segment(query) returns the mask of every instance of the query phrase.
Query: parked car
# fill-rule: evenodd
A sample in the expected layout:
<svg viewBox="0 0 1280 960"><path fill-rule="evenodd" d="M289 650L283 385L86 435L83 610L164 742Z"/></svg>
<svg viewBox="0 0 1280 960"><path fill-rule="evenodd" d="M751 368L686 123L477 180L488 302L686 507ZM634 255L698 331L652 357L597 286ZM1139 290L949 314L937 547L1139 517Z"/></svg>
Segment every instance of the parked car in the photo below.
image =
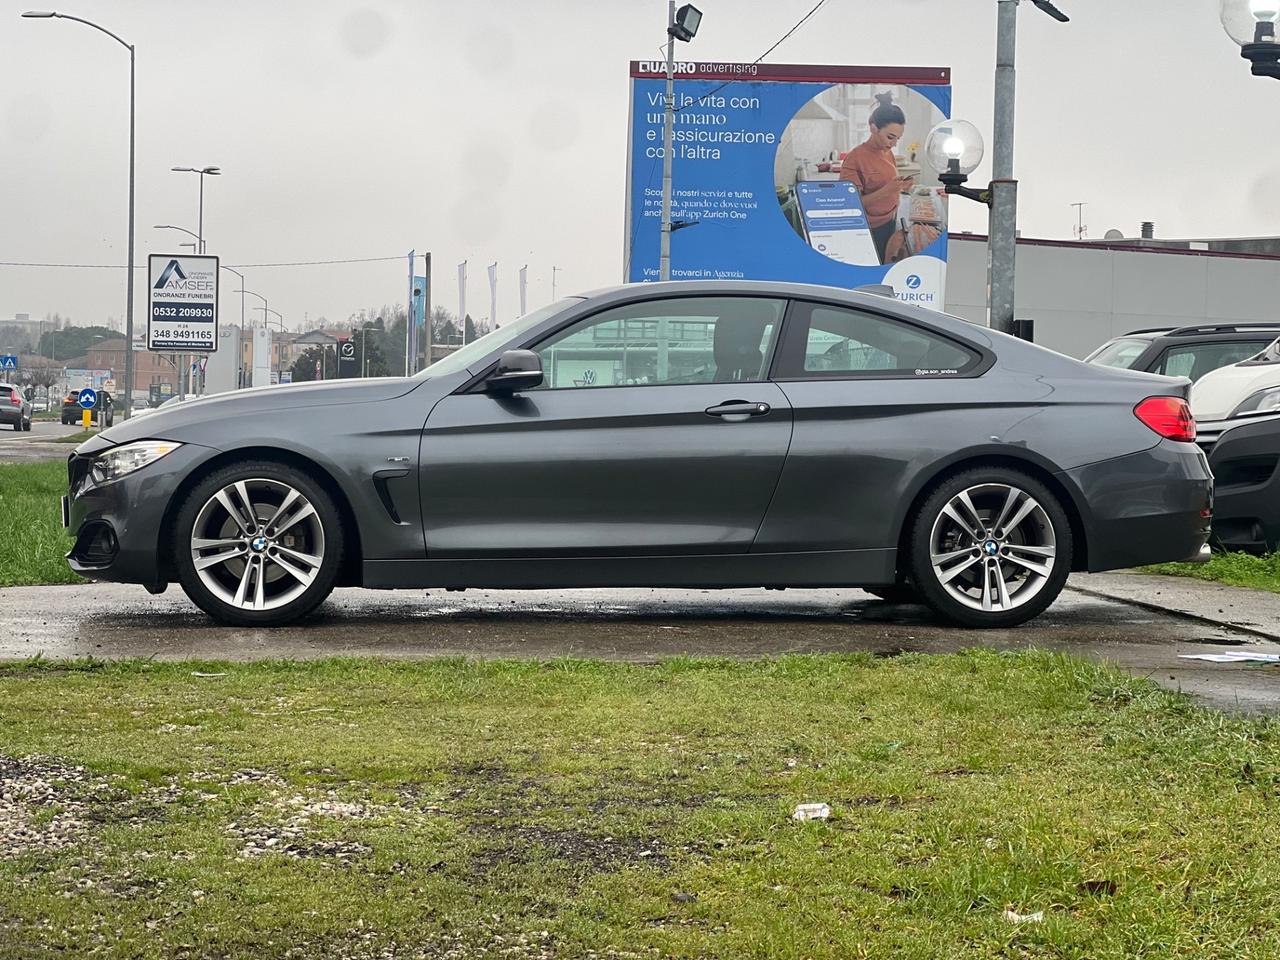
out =
<svg viewBox="0 0 1280 960"><path fill-rule="evenodd" d="M49 411L50 407L50 399L43 397L38 397L32 401L33 412L38 413L44 413Z"/></svg>
<svg viewBox="0 0 1280 960"><path fill-rule="evenodd" d="M15 431L30 431L32 427L32 403L26 399L21 388L12 384L0 383L0 424L10 424Z"/></svg>
<svg viewBox="0 0 1280 960"><path fill-rule="evenodd" d="M1191 396L1192 409L1202 428L1197 440L1208 456L1217 482L1213 538L1220 547L1258 553L1280 550L1280 338L1252 357L1209 373L1195 384Z"/></svg>
<svg viewBox="0 0 1280 960"><path fill-rule="evenodd" d="M105 426L109 428L114 424L114 398L108 391L97 391L97 403L91 410L91 422L98 423L105 416ZM68 425L82 422L83 409L79 402L79 391L67 393L63 400L61 419L62 424Z"/></svg>
<svg viewBox="0 0 1280 960"><path fill-rule="evenodd" d="M223 623L268 626L294 622L316 608L337 585L391 588L746 587L866 587L887 593L910 589L947 619L972 627L1008 627L1038 615L1056 598L1071 570L1103 570L1200 556L1209 533L1212 481L1187 404L1190 381L1086 364L959 319L867 293L780 282L691 281L615 287L548 305L469 344L414 377L327 381L226 393L122 423L80 445L71 457L64 520L75 537L69 565L86 577L142 584L154 593L177 581L198 606Z"/></svg>
<svg viewBox="0 0 1280 960"><path fill-rule="evenodd" d="M1190 378L1194 382L1216 369L1236 363L1258 353L1280 334L1280 324L1216 324L1153 328L1134 331L1106 342L1086 358L1087 362L1108 366Z"/></svg>
<svg viewBox="0 0 1280 960"><path fill-rule="evenodd" d="M152 406L145 404L135 406L131 413L130 419L136 419L140 417L152 415L160 410L170 408L187 400L196 399L195 395L180 396L175 394L163 400L159 404Z"/></svg>

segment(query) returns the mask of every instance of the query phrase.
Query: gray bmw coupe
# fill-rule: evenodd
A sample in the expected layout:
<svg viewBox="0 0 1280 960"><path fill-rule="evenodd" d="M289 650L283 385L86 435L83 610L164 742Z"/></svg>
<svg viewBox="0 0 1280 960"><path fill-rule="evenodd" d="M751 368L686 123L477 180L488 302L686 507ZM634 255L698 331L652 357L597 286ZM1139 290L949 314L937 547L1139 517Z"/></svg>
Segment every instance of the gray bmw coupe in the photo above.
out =
<svg viewBox="0 0 1280 960"><path fill-rule="evenodd" d="M917 597L946 618L968 626L997 627L1026 622L1050 605L1071 573L1193 558L1208 539L1213 484L1187 404L1190 381L1089 365L967 322L872 294L782 283L701 281L616 287L554 303L463 347L412 378L333 381L245 390L196 401L117 425L78 447L71 457L64 520L76 537L69 565L86 577L141 584L154 593L177 581L196 605L225 624L272 626L295 621L317 608L338 584L384 589L436 587L566 588L596 586L863 587L886 597Z"/></svg>

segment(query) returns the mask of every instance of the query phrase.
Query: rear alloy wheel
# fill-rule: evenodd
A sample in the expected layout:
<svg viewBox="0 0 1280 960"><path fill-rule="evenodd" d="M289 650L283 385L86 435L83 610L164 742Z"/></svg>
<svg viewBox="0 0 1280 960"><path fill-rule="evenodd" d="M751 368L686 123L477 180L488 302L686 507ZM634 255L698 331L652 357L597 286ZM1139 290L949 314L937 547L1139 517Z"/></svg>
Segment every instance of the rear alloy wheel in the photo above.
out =
<svg viewBox="0 0 1280 960"><path fill-rule="evenodd" d="M328 494L305 475L289 467L271 463L253 463L224 468L209 477L194 489L178 512L174 552L183 589L194 603L219 621L230 625L275 626L294 622L319 606L333 589L342 556L343 540L339 513Z"/></svg>
<svg viewBox="0 0 1280 960"><path fill-rule="evenodd" d="M1058 596L1073 565L1070 523L1058 499L1038 481L1020 472L998 468L971 470L947 479L928 497L915 517L911 539L911 579L928 605L948 619L971 627L1009 627L1028 621L1043 612Z"/></svg>

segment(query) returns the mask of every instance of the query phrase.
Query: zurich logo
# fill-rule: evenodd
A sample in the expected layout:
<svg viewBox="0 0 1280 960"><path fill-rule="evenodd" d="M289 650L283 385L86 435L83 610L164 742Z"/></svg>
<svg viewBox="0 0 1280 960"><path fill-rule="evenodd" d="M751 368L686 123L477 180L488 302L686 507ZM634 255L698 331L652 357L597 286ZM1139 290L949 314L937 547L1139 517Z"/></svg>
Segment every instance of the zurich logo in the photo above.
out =
<svg viewBox="0 0 1280 960"><path fill-rule="evenodd" d="M993 540L987 540L983 545L983 550L987 556L992 557L996 556L999 551L999 545Z"/></svg>
<svg viewBox="0 0 1280 960"><path fill-rule="evenodd" d="M922 280L920 276L916 274L911 274L906 279L906 284L909 289L918 289L922 284Z"/></svg>
<svg viewBox="0 0 1280 960"><path fill-rule="evenodd" d="M261 553L266 550L268 543L267 539L261 535L253 539L250 544L251 549L256 553Z"/></svg>

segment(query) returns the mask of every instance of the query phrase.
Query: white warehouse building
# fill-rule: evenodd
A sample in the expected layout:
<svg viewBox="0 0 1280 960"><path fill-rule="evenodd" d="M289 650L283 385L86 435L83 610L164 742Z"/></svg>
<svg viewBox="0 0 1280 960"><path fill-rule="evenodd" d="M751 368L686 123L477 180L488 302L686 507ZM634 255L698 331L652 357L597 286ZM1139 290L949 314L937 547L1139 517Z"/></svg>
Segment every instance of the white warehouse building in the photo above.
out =
<svg viewBox="0 0 1280 960"><path fill-rule="evenodd" d="M1108 339L1137 329L1212 323L1280 322L1280 254L1280 242L1273 239L1168 241L1147 239L1106 242L1019 239L1017 249L1016 317L1033 320L1035 342L1073 357L1083 357ZM986 323L987 246L985 236L951 233L945 310L976 323Z"/></svg>

